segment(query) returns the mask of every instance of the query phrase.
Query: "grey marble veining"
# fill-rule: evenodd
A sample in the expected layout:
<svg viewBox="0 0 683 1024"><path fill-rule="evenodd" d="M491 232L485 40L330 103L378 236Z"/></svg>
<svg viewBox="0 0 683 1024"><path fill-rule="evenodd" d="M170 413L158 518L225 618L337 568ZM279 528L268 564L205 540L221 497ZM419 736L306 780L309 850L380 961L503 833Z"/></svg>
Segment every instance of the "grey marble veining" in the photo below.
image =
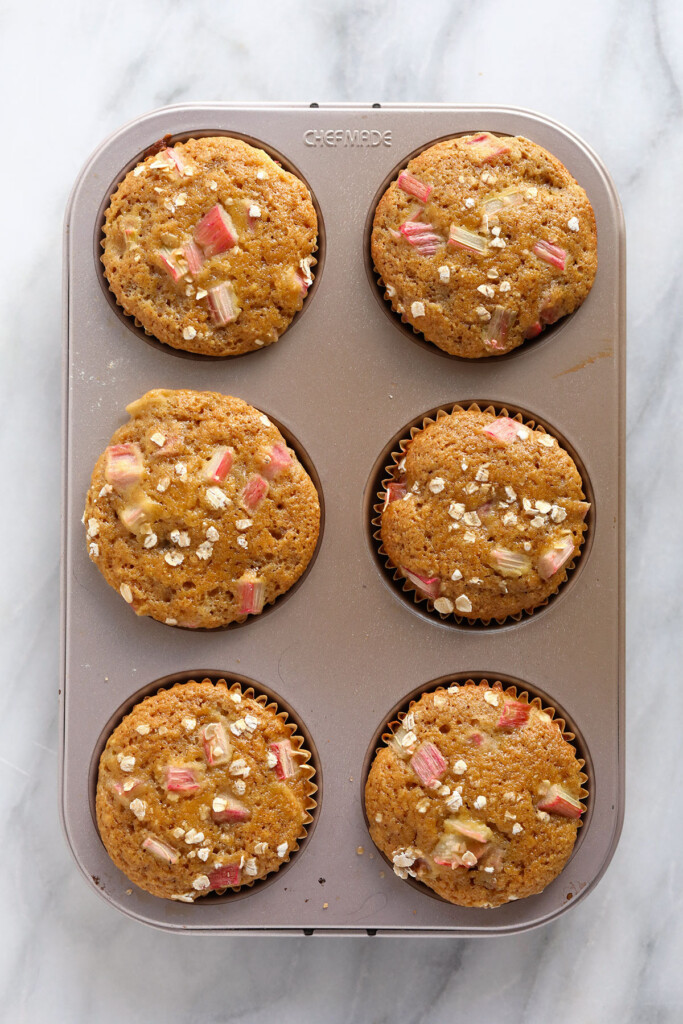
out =
<svg viewBox="0 0 683 1024"><path fill-rule="evenodd" d="M233 1021L248 1024L283 1021L439 1023L462 1019L490 1022L674 1022L683 1018L680 792L681 661L680 530L681 256L679 200L683 144L683 10L677 0L552 4L540 0L412 3L300 2L247 4L153 0L145 4L66 2L0 6L0 74L3 78L3 244L0 248L2 373L0 377L3 483L2 687L0 691L1 900L0 967L1 1004L7 1021ZM629 366L627 814L621 844L603 881L587 900L546 928L513 938L476 941L371 939L189 939L148 930L115 914L83 884L61 836L57 813L57 733L61 352L61 227L68 190L86 157L105 135L136 115L161 104L197 100L491 102L530 107L567 124L598 151L614 177L625 208L629 253Z"/></svg>

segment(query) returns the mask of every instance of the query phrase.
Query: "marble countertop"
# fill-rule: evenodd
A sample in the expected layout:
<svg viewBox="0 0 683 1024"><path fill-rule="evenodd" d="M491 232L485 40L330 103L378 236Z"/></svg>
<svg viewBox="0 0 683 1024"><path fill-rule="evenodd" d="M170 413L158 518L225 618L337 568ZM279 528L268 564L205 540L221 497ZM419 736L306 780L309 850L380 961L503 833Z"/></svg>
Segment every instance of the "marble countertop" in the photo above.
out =
<svg viewBox="0 0 683 1024"><path fill-rule="evenodd" d="M4 80L4 244L2 248L2 417L4 557L0 795L4 825L0 854L3 927L0 939L0 978L7 1021L235 1021L244 1024L301 1019L332 1024L469 1020L507 1022L674 1022L683 1018L683 903L678 875L682 835L676 812L683 776L678 748L683 701L677 670L683 657L677 545L683 484L672 462L680 453L679 388L683 380L678 314L683 313L677 203L683 154L683 9L673 0L625 4L578 1L570 9L538 0L438 0L432 3L322 2L246 5L151 0L145 4L69 1L61 5L3 6L0 72ZM476 940L349 938L189 938L150 930L115 913L83 883L61 834L57 806L59 632L59 534L61 371L61 231L66 197L83 162L104 136L147 109L191 100L503 103L537 110L571 127L599 153L614 177L626 214L629 259L628 458L627 812L622 839L607 874L593 894L553 924L512 938Z"/></svg>

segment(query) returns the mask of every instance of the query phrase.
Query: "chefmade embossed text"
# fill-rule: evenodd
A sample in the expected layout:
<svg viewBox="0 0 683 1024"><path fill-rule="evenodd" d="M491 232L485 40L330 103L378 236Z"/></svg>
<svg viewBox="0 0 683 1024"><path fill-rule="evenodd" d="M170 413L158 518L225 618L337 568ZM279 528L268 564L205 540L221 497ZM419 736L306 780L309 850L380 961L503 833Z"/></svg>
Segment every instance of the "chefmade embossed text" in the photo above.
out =
<svg viewBox="0 0 683 1024"><path fill-rule="evenodd" d="M381 131L376 129L330 129L326 130L316 129L308 129L304 134L304 142L307 146L318 147L363 147L392 146L392 130Z"/></svg>

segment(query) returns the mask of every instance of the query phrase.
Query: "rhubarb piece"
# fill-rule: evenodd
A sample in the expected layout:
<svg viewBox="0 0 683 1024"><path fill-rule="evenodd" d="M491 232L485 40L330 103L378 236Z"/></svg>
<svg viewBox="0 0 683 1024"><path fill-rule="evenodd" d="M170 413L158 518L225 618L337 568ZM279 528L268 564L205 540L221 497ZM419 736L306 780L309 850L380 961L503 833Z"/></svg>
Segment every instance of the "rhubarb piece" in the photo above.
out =
<svg viewBox="0 0 683 1024"><path fill-rule="evenodd" d="M549 579L570 560L574 552L575 548L574 542L572 536L566 536L555 542L553 546L541 556L537 565L537 570L540 577L545 580Z"/></svg>
<svg viewBox="0 0 683 1024"><path fill-rule="evenodd" d="M204 262L204 255L201 248L195 242L191 242L183 249L183 255L187 263L190 274L195 276L201 269Z"/></svg>
<svg viewBox="0 0 683 1024"><path fill-rule="evenodd" d="M537 805L537 809L543 811L557 814L566 817L578 819L582 813L582 808L580 802L573 797L559 783L551 786L541 800Z"/></svg>
<svg viewBox="0 0 683 1024"><path fill-rule="evenodd" d="M498 417L494 421L483 428L483 432L488 436L495 440L505 443L509 443L514 441L519 437L519 432L522 428L522 424L508 417Z"/></svg>
<svg viewBox="0 0 683 1024"><path fill-rule="evenodd" d="M441 836L433 850L431 855L433 860L436 864L454 869L465 866L463 863L462 856L466 851L466 846L464 842L453 834Z"/></svg>
<svg viewBox="0 0 683 1024"><path fill-rule="evenodd" d="M233 286L228 282L224 282L219 285L209 289L207 295L207 299L212 319L216 326L224 326L236 320L241 312Z"/></svg>
<svg viewBox="0 0 683 1024"><path fill-rule="evenodd" d="M472 819L462 817L460 818L448 818L444 823L445 830L450 833L456 833L474 842L485 844L492 838L493 834L490 828L482 822Z"/></svg>
<svg viewBox="0 0 683 1024"><path fill-rule="evenodd" d="M510 151L510 147L505 144L504 140L496 137L487 132L483 132L466 140L466 145L473 147L472 151L474 162L481 163L492 162L495 158Z"/></svg>
<svg viewBox="0 0 683 1024"><path fill-rule="evenodd" d="M204 470L204 478L208 481L214 483L219 483L225 480L233 464L234 454L231 448L226 446L217 448Z"/></svg>
<svg viewBox="0 0 683 1024"><path fill-rule="evenodd" d="M194 241L204 250L204 254L207 259L230 249L237 243L238 237L236 229L230 216L220 204L216 204L198 223L194 232Z"/></svg>
<svg viewBox="0 0 683 1024"><path fill-rule="evenodd" d="M124 251L137 246L138 237L141 226L141 218L134 215L125 215L120 217L118 223L123 244Z"/></svg>
<svg viewBox="0 0 683 1024"><path fill-rule="evenodd" d="M527 329L524 334L525 339L528 340L538 336L543 330L543 325L539 319Z"/></svg>
<svg viewBox="0 0 683 1024"><path fill-rule="evenodd" d="M118 513L118 517L127 529L131 532L136 532L142 524L147 519L148 509L143 508L141 504L131 504L123 507Z"/></svg>
<svg viewBox="0 0 683 1024"><path fill-rule="evenodd" d="M183 271L176 261L170 250L166 249L161 249L156 252L157 260L170 276L174 282L178 282L183 276Z"/></svg>
<svg viewBox="0 0 683 1024"><path fill-rule="evenodd" d="M175 766L167 766L165 769L165 787L168 792L176 792L189 793L198 791L200 787L193 770L192 769Z"/></svg>
<svg viewBox="0 0 683 1024"><path fill-rule="evenodd" d="M495 349L502 349L506 340L509 328L514 320L515 313L500 306L495 306L491 319L483 329L483 336L486 344Z"/></svg>
<svg viewBox="0 0 683 1024"><path fill-rule="evenodd" d="M423 203L426 202L433 188L425 184L405 171L402 171L399 175L397 182L398 187L407 194L413 196Z"/></svg>
<svg viewBox="0 0 683 1024"><path fill-rule="evenodd" d="M387 486L385 494L384 510L392 501L400 500L406 495L407 491L405 480L391 481Z"/></svg>
<svg viewBox="0 0 683 1024"><path fill-rule="evenodd" d="M239 885L240 879L240 868L238 863L226 865L216 869L208 876L211 890L216 890L228 887Z"/></svg>
<svg viewBox="0 0 683 1024"><path fill-rule="evenodd" d="M201 734L204 751L207 763L211 767L227 763L229 761L232 750L222 722L212 722L203 727Z"/></svg>
<svg viewBox="0 0 683 1024"><path fill-rule="evenodd" d="M422 784L428 787L439 779L445 772L447 768L447 763L439 750L433 743L426 741L421 744L410 760L410 765Z"/></svg>
<svg viewBox="0 0 683 1024"><path fill-rule="evenodd" d="M449 236L448 240L448 244L475 253L480 254L486 251L488 244L486 239L475 233L455 224L451 224Z"/></svg>
<svg viewBox="0 0 683 1024"><path fill-rule="evenodd" d="M122 445L115 445L107 447L105 454L105 478L107 482L120 491L132 486L140 481L144 472L143 458L141 450L137 444L131 443Z"/></svg>
<svg viewBox="0 0 683 1024"><path fill-rule="evenodd" d="M518 578L531 572L531 560L527 555L504 548L495 548L491 553L491 561L494 567L499 573L505 577Z"/></svg>
<svg viewBox="0 0 683 1024"><path fill-rule="evenodd" d="M548 302L542 306L539 315L540 320L543 325L550 325L555 323L563 315L562 305L559 300L555 302Z"/></svg>
<svg viewBox="0 0 683 1024"><path fill-rule="evenodd" d="M290 740L288 739L269 744L269 750L277 759L274 768L278 779L284 780L295 775L299 769L299 765L294 755L294 751Z"/></svg>
<svg viewBox="0 0 683 1024"><path fill-rule="evenodd" d="M262 475L254 474L249 479L241 495L241 501L244 507L250 512L254 511L265 497L269 489L268 481Z"/></svg>
<svg viewBox="0 0 683 1024"><path fill-rule="evenodd" d="M231 796L218 796L214 798L212 805L212 813L213 821L217 823L236 823L248 821L251 816L251 811L242 802Z"/></svg>
<svg viewBox="0 0 683 1024"><path fill-rule="evenodd" d="M432 600L438 597L441 589L441 582L440 578L436 577L429 578L421 576L411 571L404 567L401 567L400 571L415 587Z"/></svg>
<svg viewBox="0 0 683 1024"><path fill-rule="evenodd" d="M489 216L494 215L502 210L516 206L524 202L524 197L522 193L513 187L510 189L492 196L483 203L482 208L485 214Z"/></svg>
<svg viewBox="0 0 683 1024"><path fill-rule="evenodd" d="M511 700L504 701L503 710L499 718L496 723L496 728L515 728L520 727L526 723L529 717L530 712L530 708L527 703Z"/></svg>
<svg viewBox="0 0 683 1024"><path fill-rule="evenodd" d="M413 246L417 249L420 255L427 256L433 255L443 243L442 237L434 232L431 224L419 222L410 219L402 224L399 229L401 235Z"/></svg>
<svg viewBox="0 0 683 1024"><path fill-rule="evenodd" d="M549 242L543 241L539 241L533 247L532 252L541 259L561 270L565 270L565 263L567 254L565 250Z"/></svg>
<svg viewBox="0 0 683 1024"><path fill-rule="evenodd" d="M265 459L262 469L263 476L268 480L272 480L292 463L292 458L290 453L285 444L277 443L271 447Z"/></svg>
<svg viewBox="0 0 683 1024"><path fill-rule="evenodd" d="M182 176L184 173L186 166L185 161L179 150L170 147L165 149L164 154L175 167L178 173Z"/></svg>
<svg viewBox="0 0 683 1024"><path fill-rule="evenodd" d="M142 848L150 853L158 859L170 865L175 865L178 861L179 857L176 851L171 847L157 839L148 836L142 843Z"/></svg>
<svg viewBox="0 0 683 1024"><path fill-rule="evenodd" d="M245 573L237 582L237 594L240 604L240 614L244 615L249 614L260 614L263 609L265 600L265 582L261 578L249 573Z"/></svg>

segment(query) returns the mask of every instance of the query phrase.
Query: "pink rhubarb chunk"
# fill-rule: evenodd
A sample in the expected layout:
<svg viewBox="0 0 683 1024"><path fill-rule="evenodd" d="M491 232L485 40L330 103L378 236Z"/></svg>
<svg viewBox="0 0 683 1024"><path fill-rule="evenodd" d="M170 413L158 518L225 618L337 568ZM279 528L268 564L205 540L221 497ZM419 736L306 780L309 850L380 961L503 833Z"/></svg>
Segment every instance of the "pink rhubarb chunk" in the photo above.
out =
<svg viewBox="0 0 683 1024"><path fill-rule="evenodd" d="M182 175L184 173L186 165L184 159L179 151L175 148L166 148L164 152L169 161L175 166L178 173Z"/></svg>
<svg viewBox="0 0 683 1024"><path fill-rule="evenodd" d="M223 764L228 761L231 751L231 747L227 739L226 733L223 724L219 722L213 722L208 724L203 728L201 733L203 746L206 759L209 766L213 766Z"/></svg>
<svg viewBox="0 0 683 1024"><path fill-rule="evenodd" d="M407 194L411 195L418 199L422 203L426 202L432 190L432 186L428 186L403 170L399 175L397 183L398 187Z"/></svg>
<svg viewBox="0 0 683 1024"><path fill-rule="evenodd" d="M572 797L562 786L556 784L551 786L546 794L543 798L537 805L538 810L540 810L571 818L579 818L583 812L579 801Z"/></svg>
<svg viewBox="0 0 683 1024"><path fill-rule="evenodd" d="M552 548L541 556L537 566L537 570L540 577L545 580L549 579L572 558L575 548L573 539L570 535L560 541Z"/></svg>
<svg viewBox="0 0 683 1024"><path fill-rule="evenodd" d="M542 332L543 328L543 324L539 320L526 329L524 336L527 340L531 339L538 336Z"/></svg>
<svg viewBox="0 0 683 1024"><path fill-rule="evenodd" d="M236 320L240 311L233 286L228 282L224 282L208 290L207 299L213 323L217 326L224 326Z"/></svg>
<svg viewBox="0 0 683 1024"><path fill-rule="evenodd" d="M514 578L518 578L531 572L531 560L527 555L504 548L495 548L491 553L491 560L502 575Z"/></svg>
<svg viewBox="0 0 683 1024"><path fill-rule="evenodd" d="M292 463L292 457L285 444L277 443L270 448L267 457L262 468L263 477L268 480L272 480Z"/></svg>
<svg viewBox="0 0 683 1024"><path fill-rule="evenodd" d="M207 481L217 483L224 481L233 464L234 456L232 449L228 447L219 447L214 453L204 471L204 476Z"/></svg>
<svg viewBox="0 0 683 1024"><path fill-rule="evenodd" d="M240 614L260 614L264 607L265 595L265 584L263 579L252 574L246 573L237 581L237 594L240 604Z"/></svg>
<svg viewBox="0 0 683 1024"><path fill-rule="evenodd" d="M226 797L227 803L226 807L221 811L212 810L213 821L217 823L236 823L248 821L251 816L250 810L242 803L238 800L232 797Z"/></svg>
<svg viewBox="0 0 683 1024"><path fill-rule="evenodd" d="M179 858L177 853L173 848L158 840L148 836L142 843L142 848L150 853L158 859L170 865L176 864Z"/></svg>
<svg viewBox="0 0 683 1024"><path fill-rule="evenodd" d="M496 728L515 728L520 727L526 723L529 717L530 711L529 705L525 703L512 700L506 700L504 704L502 713L496 723Z"/></svg>
<svg viewBox="0 0 683 1024"><path fill-rule="evenodd" d="M121 445L108 446L105 455L105 480L119 491L139 482L144 472L142 452L137 444L132 443Z"/></svg>
<svg viewBox="0 0 683 1024"><path fill-rule="evenodd" d="M230 216L220 204L216 204L198 223L194 232L194 240L203 250L206 258L212 257L230 249L238 242L238 236L234 224Z"/></svg>
<svg viewBox="0 0 683 1024"><path fill-rule="evenodd" d="M435 599L439 596L441 588L441 582L440 578L436 577L429 578L421 576L401 566L400 572L419 590L430 599Z"/></svg>
<svg viewBox="0 0 683 1024"><path fill-rule="evenodd" d="M504 140L496 137L487 132L483 132L466 140L466 145L473 147L473 153L475 161L479 163L491 162L498 156L510 151L509 146L505 144Z"/></svg>
<svg viewBox="0 0 683 1024"><path fill-rule="evenodd" d="M400 500L406 495L407 491L405 480L400 480L398 481L393 481L387 485L385 496L384 509L391 503L395 501Z"/></svg>
<svg viewBox="0 0 683 1024"><path fill-rule="evenodd" d="M464 837L475 842L485 844L491 838L492 832L484 823L471 819L461 818L463 819L449 819L448 824L450 828Z"/></svg>
<svg viewBox="0 0 683 1024"><path fill-rule="evenodd" d="M546 262L556 267L561 270L565 270L565 265L567 253L561 248L549 242L543 241L539 241L533 247L533 253Z"/></svg>
<svg viewBox="0 0 683 1024"><path fill-rule="evenodd" d="M428 741L422 743L410 760L410 765L422 784L428 786L439 779L447 769L447 763L436 746Z"/></svg>
<svg viewBox="0 0 683 1024"><path fill-rule="evenodd" d="M508 417L499 417L490 424L483 428L483 432L489 437L495 440L505 443L509 443L515 441L518 437L519 430L522 429L522 425L518 422Z"/></svg>
<svg viewBox="0 0 683 1024"><path fill-rule="evenodd" d="M502 349L506 340L509 328L514 319L514 313L501 306L496 306L490 320L485 326L483 330L484 340L486 344L495 349Z"/></svg>
<svg viewBox="0 0 683 1024"><path fill-rule="evenodd" d="M476 233L455 224L451 224L450 230L448 244L467 251L479 254L485 252L487 248L487 240Z"/></svg>
<svg viewBox="0 0 683 1024"><path fill-rule="evenodd" d="M162 266L170 276L174 282L178 282L183 276L183 271L177 263L171 252L165 249L157 250L157 257Z"/></svg>
<svg viewBox="0 0 683 1024"><path fill-rule="evenodd" d="M231 864L216 869L209 875L210 889L215 890L238 885L240 880L240 871L239 864Z"/></svg>
<svg viewBox="0 0 683 1024"><path fill-rule="evenodd" d="M173 766L167 766L165 770L165 786L168 792L181 792L185 793L196 792L200 788L194 773L191 769Z"/></svg>
<svg viewBox="0 0 683 1024"><path fill-rule="evenodd" d="M200 271L204 262L204 255L200 247L194 242L187 244L183 251L183 254L187 263L190 274L195 275Z"/></svg>
<svg viewBox="0 0 683 1024"><path fill-rule="evenodd" d="M423 223L410 219L402 224L399 229L401 235L424 256L433 255L443 243L441 236L435 233L431 224Z"/></svg>
<svg viewBox="0 0 683 1024"><path fill-rule="evenodd" d="M278 778L282 780L291 777L297 773L299 766L294 754L290 740L282 740L269 745L270 752L278 759L274 769Z"/></svg>
<svg viewBox="0 0 683 1024"><path fill-rule="evenodd" d="M244 507L251 512L255 510L268 493L269 487L268 481L262 475L254 474L249 479L245 487L242 492L241 501Z"/></svg>

